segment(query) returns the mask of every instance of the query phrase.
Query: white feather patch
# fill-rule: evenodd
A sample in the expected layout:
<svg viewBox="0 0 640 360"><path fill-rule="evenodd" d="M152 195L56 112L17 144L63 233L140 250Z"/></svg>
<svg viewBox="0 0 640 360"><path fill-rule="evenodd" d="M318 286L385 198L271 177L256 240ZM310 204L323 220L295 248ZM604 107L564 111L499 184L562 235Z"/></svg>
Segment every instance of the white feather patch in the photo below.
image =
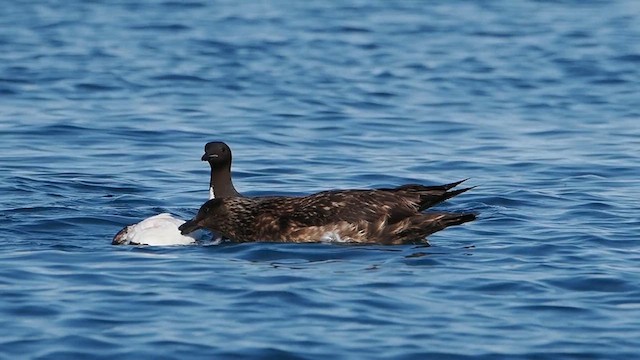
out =
<svg viewBox="0 0 640 360"><path fill-rule="evenodd" d="M187 245L196 243L196 241L204 236L204 231L198 230L183 236L177 228L186 221L173 217L171 214L163 213L148 218L136 224L128 226L122 235L125 241L121 244L147 245L156 246L181 245Z"/></svg>
<svg viewBox="0 0 640 360"><path fill-rule="evenodd" d="M350 242L350 238L344 238L344 239L336 232L325 232L322 236L320 240L321 242L336 243L343 243Z"/></svg>

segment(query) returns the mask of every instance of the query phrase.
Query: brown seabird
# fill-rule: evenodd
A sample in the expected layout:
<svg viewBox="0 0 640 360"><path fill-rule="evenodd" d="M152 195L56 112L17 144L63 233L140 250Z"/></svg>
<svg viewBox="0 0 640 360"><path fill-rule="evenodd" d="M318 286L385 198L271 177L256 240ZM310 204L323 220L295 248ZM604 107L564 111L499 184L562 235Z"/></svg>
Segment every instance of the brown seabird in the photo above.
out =
<svg viewBox="0 0 640 360"><path fill-rule="evenodd" d="M196 216L179 227L180 231L185 234L204 227L236 242L266 241L277 242L317 242L324 241L389 244L402 244L423 242L426 236L452 225L458 225L475 219L476 215L472 213L447 213L443 212L421 213L427 208L466 191L472 188L448 191L463 181L439 186L406 185L395 188L368 190L333 190L302 197L229 197L210 200L203 205Z"/></svg>

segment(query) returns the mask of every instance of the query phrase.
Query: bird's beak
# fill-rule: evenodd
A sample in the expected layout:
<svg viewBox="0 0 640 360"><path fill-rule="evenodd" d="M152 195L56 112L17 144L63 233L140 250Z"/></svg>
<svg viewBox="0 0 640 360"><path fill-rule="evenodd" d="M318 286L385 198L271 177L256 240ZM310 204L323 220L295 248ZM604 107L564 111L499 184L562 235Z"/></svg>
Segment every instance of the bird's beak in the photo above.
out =
<svg viewBox="0 0 640 360"><path fill-rule="evenodd" d="M213 159L217 159L218 157L218 155L216 154L209 154L205 153L201 158L202 161L209 161Z"/></svg>
<svg viewBox="0 0 640 360"><path fill-rule="evenodd" d="M193 221L196 219L192 219L192 220L187 221L177 228L179 229L182 235L185 235L190 233L201 228L201 226L197 223L199 222Z"/></svg>

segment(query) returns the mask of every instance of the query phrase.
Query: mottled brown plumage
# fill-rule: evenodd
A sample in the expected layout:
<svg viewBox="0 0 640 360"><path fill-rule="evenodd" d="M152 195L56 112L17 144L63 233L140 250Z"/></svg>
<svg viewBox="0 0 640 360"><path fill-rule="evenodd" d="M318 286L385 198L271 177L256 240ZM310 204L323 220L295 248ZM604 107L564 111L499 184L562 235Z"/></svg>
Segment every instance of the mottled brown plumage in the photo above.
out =
<svg viewBox="0 0 640 360"><path fill-rule="evenodd" d="M259 197L253 198L233 197L210 200L201 207L196 217L182 225L180 229L183 234L188 233L200 228L206 228L232 240L240 242L256 241L297 242L338 241L361 243L399 244L423 241L425 237L448 226L461 224L475 219L475 215L470 213L457 214L451 213L420 213L425 209L471 188L449 191L461 182L438 186L406 185L396 188L369 190L333 190L302 197Z"/></svg>

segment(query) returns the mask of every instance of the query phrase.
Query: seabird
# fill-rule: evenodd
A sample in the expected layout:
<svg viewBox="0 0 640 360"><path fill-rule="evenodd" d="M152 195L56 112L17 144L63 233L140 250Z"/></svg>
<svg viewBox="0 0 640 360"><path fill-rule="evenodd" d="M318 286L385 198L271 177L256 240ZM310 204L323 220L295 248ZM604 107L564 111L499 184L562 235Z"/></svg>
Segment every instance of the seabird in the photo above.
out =
<svg viewBox="0 0 640 360"><path fill-rule="evenodd" d="M159 246L192 244L205 239L204 232L200 231L182 235L177 228L186 221L167 213L163 213L145 219L137 223L126 226L116 234L112 240L112 245L154 245ZM224 142L210 142L205 145L205 153L200 160L209 162L211 168L209 194L209 199L231 196L241 196L235 189L231 181L230 169L231 165L231 150Z"/></svg>
<svg viewBox="0 0 640 360"><path fill-rule="evenodd" d="M232 181L231 174L232 153L230 148L225 142L210 142L205 145L204 149L205 153L201 158L202 161L207 161L211 167L210 184L210 199L223 197L242 196L235 188Z"/></svg>
<svg viewBox="0 0 640 360"><path fill-rule="evenodd" d="M168 213L162 213L157 215L147 218L138 223L126 226L115 235L112 241L112 245L146 245L157 246L180 245L187 245L196 243L198 239L203 237L204 233L197 231L183 235L177 228L186 221L177 218Z"/></svg>
<svg viewBox="0 0 640 360"><path fill-rule="evenodd" d="M439 186L426 186L413 184L392 188L369 190L332 190L301 197L229 197L210 200L201 206L196 216L179 227L181 233L186 234L199 229L205 228L237 242L265 241L276 242L309 242L332 241L360 243L399 244L424 242L425 237L449 226L462 224L475 219L476 215L472 213L447 213L443 212L421 213L427 208L472 188L448 191L463 181Z"/></svg>

